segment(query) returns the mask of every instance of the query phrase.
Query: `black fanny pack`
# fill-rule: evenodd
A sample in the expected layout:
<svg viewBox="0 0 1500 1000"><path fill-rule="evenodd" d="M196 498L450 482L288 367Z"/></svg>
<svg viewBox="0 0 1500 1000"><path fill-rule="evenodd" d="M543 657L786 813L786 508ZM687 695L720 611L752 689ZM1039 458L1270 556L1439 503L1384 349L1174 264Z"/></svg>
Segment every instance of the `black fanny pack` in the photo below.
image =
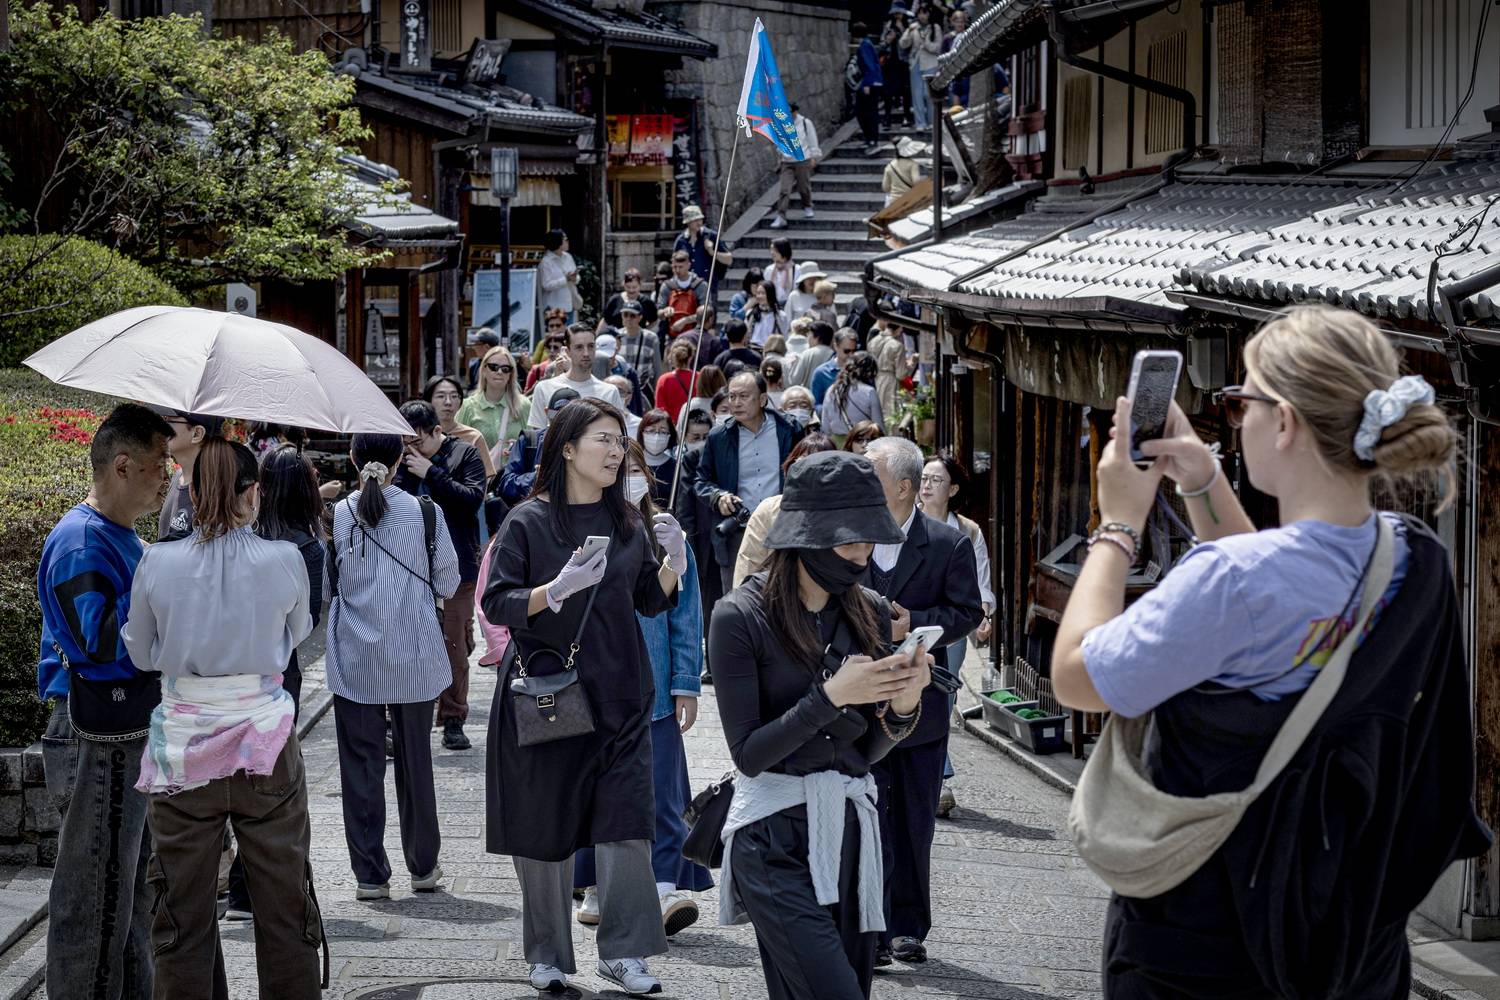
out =
<svg viewBox="0 0 1500 1000"><path fill-rule="evenodd" d="M113 742L144 738L148 735L152 713L161 701L161 683L159 673L138 673L129 677L104 680L92 680L81 676L70 665L65 654L55 642L54 647L68 673L69 684L68 707L70 723L76 736L96 741Z"/></svg>

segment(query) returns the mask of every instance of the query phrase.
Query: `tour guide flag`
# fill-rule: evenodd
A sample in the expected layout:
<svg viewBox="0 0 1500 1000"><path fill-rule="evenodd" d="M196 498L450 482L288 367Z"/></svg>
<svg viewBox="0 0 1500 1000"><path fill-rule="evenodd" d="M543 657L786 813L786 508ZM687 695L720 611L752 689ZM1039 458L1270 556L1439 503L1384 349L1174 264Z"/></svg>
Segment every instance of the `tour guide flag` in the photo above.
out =
<svg viewBox="0 0 1500 1000"><path fill-rule="evenodd" d="M738 111L738 124L744 128L746 137L756 131L773 142L784 155L798 161L806 159L806 154L801 145L769 40L758 17L753 28Z"/></svg>

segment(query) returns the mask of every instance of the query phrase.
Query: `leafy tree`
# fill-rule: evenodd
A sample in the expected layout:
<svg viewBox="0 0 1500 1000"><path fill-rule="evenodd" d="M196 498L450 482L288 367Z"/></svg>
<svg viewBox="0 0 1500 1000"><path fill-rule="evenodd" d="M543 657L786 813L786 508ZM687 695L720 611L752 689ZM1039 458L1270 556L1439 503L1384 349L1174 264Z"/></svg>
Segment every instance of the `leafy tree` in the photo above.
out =
<svg viewBox="0 0 1500 1000"><path fill-rule="evenodd" d="M85 24L71 6L61 13L40 3L12 6L12 49L6 56L13 94L40 106L63 140L61 153L45 175L35 219L44 217L42 206L65 207L64 235L80 235L113 246L184 290L237 280L326 278L372 261L379 253L351 243L343 224L360 205L340 160L369 135L351 104L353 80L333 73L321 53L296 54L288 40L277 37L262 43L204 37L199 17L168 16L126 21L107 15Z"/></svg>

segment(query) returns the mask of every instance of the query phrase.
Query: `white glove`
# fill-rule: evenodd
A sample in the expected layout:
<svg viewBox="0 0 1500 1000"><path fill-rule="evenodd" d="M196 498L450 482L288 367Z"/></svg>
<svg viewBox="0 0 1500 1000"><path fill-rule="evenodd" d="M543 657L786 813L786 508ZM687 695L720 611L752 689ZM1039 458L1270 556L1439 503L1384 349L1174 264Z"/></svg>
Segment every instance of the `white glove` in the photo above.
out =
<svg viewBox="0 0 1500 1000"><path fill-rule="evenodd" d="M575 551L553 581L546 586L546 594L548 605L554 613L560 610L563 602L569 597L600 582L605 574L607 563L607 550L598 551L591 559L584 561L581 549Z"/></svg>
<svg viewBox="0 0 1500 1000"><path fill-rule="evenodd" d="M676 519L671 514L659 513L653 517L652 531L656 540L663 550L672 570L680 575L686 570L686 554L685 535Z"/></svg>

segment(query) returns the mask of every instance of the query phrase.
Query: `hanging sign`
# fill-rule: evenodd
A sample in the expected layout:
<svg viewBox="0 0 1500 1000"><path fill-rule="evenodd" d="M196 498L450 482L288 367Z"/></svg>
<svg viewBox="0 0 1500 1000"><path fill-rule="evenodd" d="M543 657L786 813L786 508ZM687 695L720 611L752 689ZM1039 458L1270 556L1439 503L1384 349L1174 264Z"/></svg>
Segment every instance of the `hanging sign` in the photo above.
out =
<svg viewBox="0 0 1500 1000"><path fill-rule="evenodd" d="M429 30L429 9L428 0L402 0L400 34L402 68L429 70L431 63L431 54Z"/></svg>

